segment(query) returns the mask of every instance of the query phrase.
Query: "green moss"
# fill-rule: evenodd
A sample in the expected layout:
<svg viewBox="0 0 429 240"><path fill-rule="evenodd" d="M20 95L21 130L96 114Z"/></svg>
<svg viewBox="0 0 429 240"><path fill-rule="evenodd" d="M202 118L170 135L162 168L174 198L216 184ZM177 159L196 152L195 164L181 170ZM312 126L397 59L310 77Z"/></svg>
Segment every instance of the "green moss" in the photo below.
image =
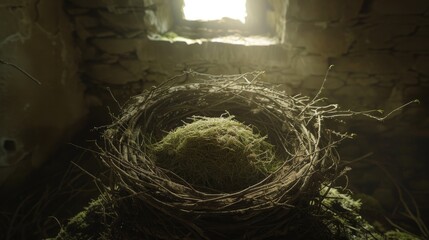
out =
<svg viewBox="0 0 429 240"><path fill-rule="evenodd" d="M342 193L339 189L323 187L320 192L323 198L319 206L317 201L311 202L310 206L304 204L303 206L297 205L295 208L291 209L290 216L293 220L284 228L287 228L285 239L301 239L318 240L322 239L345 240L364 240L369 239L386 240L417 240L419 238L409 233L402 232L398 230L388 232L384 234L379 232L358 213L362 205L361 201L353 198L348 194ZM147 223L146 227L153 228L162 227L158 225L151 223L151 220L144 217L144 212L138 212L138 210L131 215L119 215L107 207L112 205L108 202L104 198L100 197L91 202L88 207L71 219L68 224L58 235L54 240L70 240L93 239L105 240L110 239L140 239L142 224Z"/></svg>
<svg viewBox="0 0 429 240"><path fill-rule="evenodd" d="M387 231L385 235L387 240L418 240L421 239L409 233L402 232L398 230L393 230L395 231Z"/></svg>
<svg viewBox="0 0 429 240"><path fill-rule="evenodd" d="M323 220L324 224L329 228L335 239L355 239L359 240L370 239L383 239L382 234L376 231L376 229L370 224L358 213L362 205L361 200L352 198L349 194L342 193L336 188L323 187L321 191L321 196L326 196L322 201L322 205L325 216Z"/></svg>
<svg viewBox="0 0 429 240"><path fill-rule="evenodd" d="M282 162L275 159L274 146L267 142L265 137L253 132L252 128L241 123L235 120L231 117L223 118L194 117L192 123L189 123L170 132L160 141L152 146L158 163L162 167L170 170L195 186L200 187L228 192L239 190L247 187L260 181L278 168Z"/></svg>
<svg viewBox="0 0 429 240"><path fill-rule="evenodd" d="M107 220L106 215L106 204L101 195L100 197L90 202L89 206L70 219L66 227L62 229L58 235L54 240L71 240L94 239L104 239L103 236L107 232L106 223Z"/></svg>
<svg viewBox="0 0 429 240"><path fill-rule="evenodd" d="M362 206L361 200L352 198L349 194L342 193L337 189L324 187L321 191L321 195L326 197L322 201L322 205L324 213L323 222L331 231L333 239L351 239L356 240L373 239L406 240L413 240L420 239L411 234L397 230L382 233L376 230L376 228L366 221L359 213Z"/></svg>

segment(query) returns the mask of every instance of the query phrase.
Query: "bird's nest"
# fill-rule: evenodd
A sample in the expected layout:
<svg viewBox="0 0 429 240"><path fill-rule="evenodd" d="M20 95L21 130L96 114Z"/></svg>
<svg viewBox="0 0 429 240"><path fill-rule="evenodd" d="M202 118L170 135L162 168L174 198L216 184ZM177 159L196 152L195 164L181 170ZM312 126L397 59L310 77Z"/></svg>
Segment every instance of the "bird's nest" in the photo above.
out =
<svg viewBox="0 0 429 240"><path fill-rule="evenodd" d="M109 190L109 200L115 213L115 217L113 234L163 239L266 239L287 234L297 217L296 206L307 207L317 204L322 184L326 186L333 182L341 173L334 145L350 135L339 133L325 126L325 120L352 114L348 112L340 112L335 104L323 104L319 94L312 98L301 96L291 96L281 91L275 90L271 85L257 81L261 72L252 72L238 75L216 76L191 72L187 72L132 98L120 117L112 125L108 126L103 136L105 143L101 157L111 170L113 177ZM211 189L200 186L193 177L183 177L187 167L183 167L179 170L170 167L172 160L167 157L169 164L161 164L156 150L177 140L183 133L168 141L168 134L177 131L191 119L195 120L195 116L200 116L199 120L234 116L234 120L263 137L269 149L273 152L270 161L274 161L276 167L264 172L260 178L229 188L221 184ZM212 166L196 165L209 176ZM253 146L256 151L266 152L257 146ZM211 149L205 148L209 157ZM234 173L227 175L234 178ZM224 128L232 127L225 124Z"/></svg>

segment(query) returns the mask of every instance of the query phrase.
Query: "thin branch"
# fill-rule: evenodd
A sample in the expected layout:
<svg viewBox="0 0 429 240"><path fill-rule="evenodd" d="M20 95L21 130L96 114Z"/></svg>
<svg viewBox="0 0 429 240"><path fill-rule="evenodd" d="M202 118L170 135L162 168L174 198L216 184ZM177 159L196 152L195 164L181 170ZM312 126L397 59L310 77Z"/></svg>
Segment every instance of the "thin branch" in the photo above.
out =
<svg viewBox="0 0 429 240"><path fill-rule="evenodd" d="M12 63L7 62L0 59L0 64L3 64L11 66L19 71L25 75L39 85L42 85L42 83L31 75L24 70L18 66Z"/></svg>

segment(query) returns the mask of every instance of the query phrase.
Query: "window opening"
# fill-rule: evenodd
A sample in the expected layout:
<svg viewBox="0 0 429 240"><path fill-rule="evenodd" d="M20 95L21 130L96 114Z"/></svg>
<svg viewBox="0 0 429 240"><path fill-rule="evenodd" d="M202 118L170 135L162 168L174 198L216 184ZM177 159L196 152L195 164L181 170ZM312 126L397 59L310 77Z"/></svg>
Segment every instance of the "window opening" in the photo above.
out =
<svg viewBox="0 0 429 240"><path fill-rule="evenodd" d="M148 8L145 12L145 21L148 31L148 38L155 41L184 42L191 44L207 42L218 42L230 44L249 45L275 45L283 42L285 37L286 9L288 5L288 1L280 0L177 0L173 1L169 0L157 0L152 8Z"/></svg>
<svg viewBox="0 0 429 240"><path fill-rule="evenodd" d="M206 21L221 20L227 18L237 20L244 24L245 23L247 14L246 9L246 0L184 0L184 4L183 11L185 20L194 21Z"/></svg>

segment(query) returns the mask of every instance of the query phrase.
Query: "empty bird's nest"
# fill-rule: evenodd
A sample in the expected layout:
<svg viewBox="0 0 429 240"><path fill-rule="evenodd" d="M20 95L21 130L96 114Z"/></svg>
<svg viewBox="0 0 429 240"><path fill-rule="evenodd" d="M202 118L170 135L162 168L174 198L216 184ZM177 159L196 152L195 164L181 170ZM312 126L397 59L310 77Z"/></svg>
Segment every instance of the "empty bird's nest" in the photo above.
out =
<svg viewBox="0 0 429 240"><path fill-rule="evenodd" d="M322 187L330 184L342 173L334 147L337 143L348 136L334 131L325 127L325 119L333 119L342 114L334 104L323 105L320 97L291 96L257 80L261 72L253 72L237 75L216 76L191 72L187 72L131 99L121 116L104 131L105 146L101 156L113 174L113 183L109 186L106 199L114 213L111 233L117 237L130 236L160 239L266 239L277 236L283 236L291 231L297 231L293 224L303 213L296 208L316 207Z"/></svg>

